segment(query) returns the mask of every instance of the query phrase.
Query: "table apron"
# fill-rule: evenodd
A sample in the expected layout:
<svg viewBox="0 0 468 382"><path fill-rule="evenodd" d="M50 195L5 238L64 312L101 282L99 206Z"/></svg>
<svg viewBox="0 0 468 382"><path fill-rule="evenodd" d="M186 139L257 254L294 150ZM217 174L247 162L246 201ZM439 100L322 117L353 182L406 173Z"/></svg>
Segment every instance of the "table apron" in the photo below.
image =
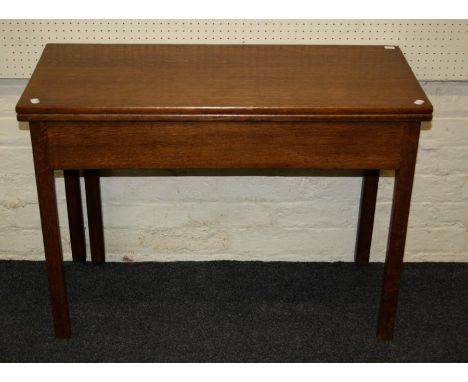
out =
<svg viewBox="0 0 468 382"><path fill-rule="evenodd" d="M47 153L50 167L56 169L168 168L289 168L396 169L400 167L403 142L406 129L419 129L420 122L212 122L31 122L31 129L41 126L47 133Z"/></svg>

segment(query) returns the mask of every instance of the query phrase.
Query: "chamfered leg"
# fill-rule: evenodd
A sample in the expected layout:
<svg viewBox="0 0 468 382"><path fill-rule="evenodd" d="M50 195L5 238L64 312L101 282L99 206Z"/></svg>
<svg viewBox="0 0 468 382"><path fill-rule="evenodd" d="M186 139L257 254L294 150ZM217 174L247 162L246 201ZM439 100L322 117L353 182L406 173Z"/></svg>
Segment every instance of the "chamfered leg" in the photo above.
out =
<svg viewBox="0 0 468 382"><path fill-rule="evenodd" d="M355 254L355 263L362 265L368 264L369 260L372 236L374 221L376 202L380 170L365 170L363 176L360 208L356 243Z"/></svg>
<svg viewBox="0 0 468 382"><path fill-rule="evenodd" d="M87 210L91 254L92 262L95 264L101 264L105 262L105 253L104 238L102 214L102 210L99 175L98 170L85 170L84 172Z"/></svg>
<svg viewBox="0 0 468 382"><path fill-rule="evenodd" d="M72 257L74 262L86 262L86 246L84 226L81 192L79 170L64 170L64 177L66 196L68 216Z"/></svg>
<svg viewBox="0 0 468 382"><path fill-rule="evenodd" d="M55 336L58 338L70 338L70 326L67 297L66 293L59 223L56 196L54 173L48 162L46 127L40 123L31 123L30 127L38 197L46 262L51 300L51 304L54 321Z"/></svg>
<svg viewBox="0 0 468 382"><path fill-rule="evenodd" d="M420 128L419 123L407 126L404 136L404 144L401 155L402 159L400 167L396 172L389 234L388 239L386 259L384 269L383 284L380 305L377 333L377 337L382 340L391 340L393 336L402 268L409 212L416 159Z"/></svg>

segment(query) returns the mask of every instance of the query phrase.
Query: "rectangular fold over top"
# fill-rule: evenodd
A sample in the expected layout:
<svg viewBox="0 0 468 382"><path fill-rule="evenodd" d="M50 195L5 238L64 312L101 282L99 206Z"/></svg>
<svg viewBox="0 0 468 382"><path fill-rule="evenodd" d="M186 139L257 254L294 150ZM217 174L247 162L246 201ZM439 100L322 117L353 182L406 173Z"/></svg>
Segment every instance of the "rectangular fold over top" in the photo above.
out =
<svg viewBox="0 0 468 382"><path fill-rule="evenodd" d="M431 120L433 108L398 47L335 45L198 45L98 44L48 44L16 108L19 120L37 121L44 120L212 120L325 120L329 119L368 120Z"/></svg>

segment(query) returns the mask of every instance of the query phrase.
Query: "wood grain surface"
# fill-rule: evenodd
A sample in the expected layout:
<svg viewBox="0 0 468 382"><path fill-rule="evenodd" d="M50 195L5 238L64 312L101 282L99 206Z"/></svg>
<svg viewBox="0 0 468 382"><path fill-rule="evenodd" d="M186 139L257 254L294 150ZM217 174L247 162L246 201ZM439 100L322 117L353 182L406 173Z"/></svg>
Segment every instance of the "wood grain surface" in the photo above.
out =
<svg viewBox="0 0 468 382"><path fill-rule="evenodd" d="M103 225L102 208L99 173L95 170L85 170L84 174L87 212L89 229L89 235L91 256L93 264L101 264L105 263L105 247Z"/></svg>
<svg viewBox="0 0 468 382"><path fill-rule="evenodd" d="M355 262L360 265L365 265L369 263L370 254L375 212L379 178L380 174L380 170L365 170L363 176L361 196L356 243L355 254Z"/></svg>
<svg viewBox="0 0 468 382"><path fill-rule="evenodd" d="M365 169L369 168L398 169L401 161L400 150L403 128L411 125L420 126L414 122L297 122L293 123L281 122L262 123L258 122L55 122L47 122L49 162L54 169L160 168L164 169L185 168L306 168Z"/></svg>
<svg viewBox="0 0 468 382"><path fill-rule="evenodd" d="M70 240L73 261L78 262L86 262L86 244L83 213L79 170L64 170L64 179L66 195L67 209L68 220L69 224Z"/></svg>
<svg viewBox="0 0 468 382"><path fill-rule="evenodd" d="M61 241L54 175L54 171L49 165L47 158L47 137L45 128L42 123L32 123L30 127L37 189L43 239L47 270L51 305L54 322L54 327L56 338L69 338L71 334L69 314L64 272Z"/></svg>
<svg viewBox="0 0 468 382"><path fill-rule="evenodd" d="M148 118L164 115L166 119L189 115L201 118L212 115L239 117L260 115L279 116L289 115L314 116L369 115L380 119L394 115L418 115L417 120L430 119L433 107L422 90L399 48L387 49L383 46L308 45L158 45L68 44L48 44L16 109L21 120L57 119L57 115L74 116L86 115L88 119L101 119L103 115L114 115L117 119ZM415 105L414 100L423 100L423 105ZM31 103L30 99L38 99L40 103Z"/></svg>

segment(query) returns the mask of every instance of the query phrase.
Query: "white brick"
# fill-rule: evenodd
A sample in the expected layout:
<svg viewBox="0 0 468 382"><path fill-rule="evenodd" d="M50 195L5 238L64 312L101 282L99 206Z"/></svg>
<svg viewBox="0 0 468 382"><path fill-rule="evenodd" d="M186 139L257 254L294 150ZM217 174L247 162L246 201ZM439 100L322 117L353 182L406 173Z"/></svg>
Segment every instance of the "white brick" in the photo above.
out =
<svg viewBox="0 0 468 382"><path fill-rule="evenodd" d="M433 228L440 227L468 228L468 203L464 202L451 202L441 203L417 202L413 201L410 208L409 223L409 227L429 227ZM374 225L377 227L387 228L390 222L391 202L377 203Z"/></svg>
<svg viewBox="0 0 468 382"><path fill-rule="evenodd" d="M0 150L1 176L19 174L34 174L34 169L32 151L30 147L1 147Z"/></svg>
<svg viewBox="0 0 468 382"><path fill-rule="evenodd" d="M20 174L16 175L12 174L4 176L0 176L0 206L8 208L16 208L19 206L23 206L29 203L37 203L37 194L34 173L30 174ZM57 197L60 202L64 201L65 197L65 192L63 178L58 176L55 178L56 182L56 191Z"/></svg>
<svg viewBox="0 0 468 382"><path fill-rule="evenodd" d="M408 230L407 245L408 252L440 252L447 250L447 246L450 245L450 251L464 252L468 256L466 245L468 237L468 233L466 229L462 228L446 227L437 227L439 228L423 229L416 228Z"/></svg>
<svg viewBox="0 0 468 382"><path fill-rule="evenodd" d="M337 259L341 259L345 256L351 259L354 251L355 235L355 229L307 229L309 228L297 229L263 228L252 227L251 229L233 230L230 239L231 248L235 251L246 251L262 253L285 253L302 251L305 255L310 251L328 252L330 258Z"/></svg>
<svg viewBox="0 0 468 382"><path fill-rule="evenodd" d="M425 174L449 174L453 175L458 173L463 174L468 174L468 168L467 153L468 147L446 147L442 146L438 148L431 148L423 147L418 151L417 166L416 171L418 175Z"/></svg>
<svg viewBox="0 0 468 382"><path fill-rule="evenodd" d="M29 256L35 256L35 259L44 260L44 254L42 238L42 234L40 229L32 229L16 228L12 227L12 228L0 230L0 260L9 259L16 257L18 259L30 259ZM69 234L67 229L61 229L62 246L63 248L65 261L71 259Z"/></svg>
<svg viewBox="0 0 468 382"><path fill-rule="evenodd" d="M37 196L35 179L33 174L26 175L22 174L15 175L11 174L7 176L2 174L0 177L0 206L8 208L15 208L24 204L33 202L37 202Z"/></svg>
<svg viewBox="0 0 468 382"><path fill-rule="evenodd" d="M426 203L415 203L413 202L411 206L409 224L410 227L441 227L450 226L468 229L468 202Z"/></svg>
<svg viewBox="0 0 468 382"><path fill-rule="evenodd" d="M246 227L272 225L276 225L284 227L346 227L353 224L357 221L358 206L357 202L353 204L347 201L327 202L304 202L248 203L193 202L164 204L143 204L135 205L103 204L103 211L106 227L113 228L140 228L151 227L164 228L182 226L197 226L204 225L218 227Z"/></svg>
<svg viewBox="0 0 468 382"><path fill-rule="evenodd" d="M467 234L467 230L463 228L453 227L439 227L435 228L409 228L407 233L406 250L409 253L419 252L432 253L436 252L440 253L445 251L463 253L468 256L468 249L466 248ZM382 227L377 227L374 232L371 250L372 261L384 261L387 244L388 231Z"/></svg>
<svg viewBox="0 0 468 382"><path fill-rule="evenodd" d="M210 177L190 176L177 176L175 177L111 177L102 179L102 190L104 199L111 202L126 201L130 203L139 202L151 203L169 201L199 201L258 202L312 200L316 199L331 200L339 199L354 200L360 195L361 178L345 177L303 177L225 176Z"/></svg>
<svg viewBox="0 0 468 382"><path fill-rule="evenodd" d="M7 208L0 206L0 229L10 227L29 229L38 229L40 226L40 217L38 204L20 204L12 208ZM66 209L66 204L63 202L58 204L60 225L65 228L68 227L68 220Z"/></svg>
<svg viewBox="0 0 468 382"><path fill-rule="evenodd" d="M468 262L468 256L466 252L462 253L458 252L459 253L445 252L447 251L441 252L430 253L424 252L418 252L414 253L406 251L408 252L405 255L405 261L410 262Z"/></svg>
<svg viewBox="0 0 468 382"><path fill-rule="evenodd" d="M25 252L25 253L34 251L41 247L42 241L41 231L37 229L18 229L13 228L9 229L0 229L0 251L3 252Z"/></svg>
<svg viewBox="0 0 468 382"><path fill-rule="evenodd" d="M171 252L174 253L189 253L206 252L210 253L224 251L230 247L229 238L227 234L224 230L206 226L198 227L183 227L167 229L143 229L135 231L124 229L107 229L105 232L106 248L111 252L125 252L131 254L135 252L151 254L157 258L158 254Z"/></svg>
<svg viewBox="0 0 468 382"><path fill-rule="evenodd" d="M336 227L351 227L357 224L358 214L358 200L354 203L350 201L337 200L333 202L328 202L320 200L311 202L289 203L290 204L281 203L276 207L277 211L276 224L283 227L306 227L313 228Z"/></svg>
<svg viewBox="0 0 468 382"><path fill-rule="evenodd" d="M420 138L419 147L424 149L427 148L435 148L437 149L447 147L468 147L468 119L457 118L451 119L447 118L445 119L435 119L432 121L423 123ZM429 124L431 128L427 128Z"/></svg>
<svg viewBox="0 0 468 382"><path fill-rule="evenodd" d="M28 147L30 151L31 142L28 124L25 122L19 122L12 118L0 118L0 147Z"/></svg>
<svg viewBox="0 0 468 382"><path fill-rule="evenodd" d="M170 204L150 204L128 205L103 205L103 212L106 222L106 226L114 228L140 228L149 227L162 228L182 226L212 226L216 227L225 226L258 226L272 224L275 205L271 204L258 204L252 203L244 204L220 203L216 202L182 203L174 203Z"/></svg>
<svg viewBox="0 0 468 382"><path fill-rule="evenodd" d="M413 188L412 202L418 202L429 201L433 203L450 201L455 202L466 202L468 199L468 174L459 174L455 175L447 175L443 176L427 175L417 175L415 178Z"/></svg>

